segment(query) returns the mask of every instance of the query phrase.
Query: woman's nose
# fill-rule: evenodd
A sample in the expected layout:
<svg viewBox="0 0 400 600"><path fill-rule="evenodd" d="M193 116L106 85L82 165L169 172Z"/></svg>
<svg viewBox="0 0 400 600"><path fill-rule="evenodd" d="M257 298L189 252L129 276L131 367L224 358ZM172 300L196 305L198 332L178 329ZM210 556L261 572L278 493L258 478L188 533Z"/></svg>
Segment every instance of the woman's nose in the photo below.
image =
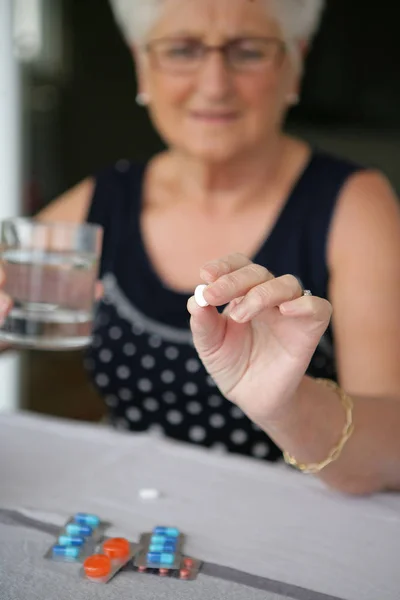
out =
<svg viewBox="0 0 400 600"><path fill-rule="evenodd" d="M210 50L205 56L197 74L198 80L198 85L201 92L211 99L225 99L232 91L232 77L229 68L223 55L219 50Z"/></svg>

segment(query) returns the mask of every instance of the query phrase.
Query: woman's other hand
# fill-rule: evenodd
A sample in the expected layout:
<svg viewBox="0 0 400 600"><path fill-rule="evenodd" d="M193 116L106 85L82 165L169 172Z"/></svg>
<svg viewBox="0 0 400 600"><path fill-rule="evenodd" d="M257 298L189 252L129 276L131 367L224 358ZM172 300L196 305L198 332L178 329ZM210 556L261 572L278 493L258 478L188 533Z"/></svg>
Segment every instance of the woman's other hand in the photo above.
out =
<svg viewBox="0 0 400 600"><path fill-rule="evenodd" d="M3 287L5 282L5 276L3 270L0 265L0 325L3 323L12 306L12 301L10 297L3 291Z"/></svg>

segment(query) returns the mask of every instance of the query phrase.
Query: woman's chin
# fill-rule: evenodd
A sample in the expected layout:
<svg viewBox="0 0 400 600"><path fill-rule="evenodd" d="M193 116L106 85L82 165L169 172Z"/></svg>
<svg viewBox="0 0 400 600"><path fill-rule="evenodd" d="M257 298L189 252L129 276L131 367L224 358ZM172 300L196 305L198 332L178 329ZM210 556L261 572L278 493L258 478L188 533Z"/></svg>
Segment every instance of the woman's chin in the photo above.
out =
<svg viewBox="0 0 400 600"><path fill-rule="evenodd" d="M225 147L221 146L217 143L207 145L186 145L186 152L191 158L214 164L231 162L243 152L243 147L240 145Z"/></svg>

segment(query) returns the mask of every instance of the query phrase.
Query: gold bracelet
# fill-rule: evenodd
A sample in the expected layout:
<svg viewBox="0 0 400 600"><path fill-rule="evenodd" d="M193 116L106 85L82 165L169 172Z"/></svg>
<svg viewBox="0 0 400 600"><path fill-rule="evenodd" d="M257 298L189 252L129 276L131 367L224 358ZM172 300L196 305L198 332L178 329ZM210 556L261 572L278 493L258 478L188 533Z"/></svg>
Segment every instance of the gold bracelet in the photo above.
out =
<svg viewBox="0 0 400 600"><path fill-rule="evenodd" d="M286 452L283 453L284 460L287 464L296 468L304 473L310 474L314 474L318 473L331 463L338 459L345 445L351 436L354 430L353 419L353 401L334 381L326 379L315 379L316 382L324 385L337 393L346 412L346 421L340 440L334 447L326 459L318 463L304 464L306 463L300 463L293 457Z"/></svg>

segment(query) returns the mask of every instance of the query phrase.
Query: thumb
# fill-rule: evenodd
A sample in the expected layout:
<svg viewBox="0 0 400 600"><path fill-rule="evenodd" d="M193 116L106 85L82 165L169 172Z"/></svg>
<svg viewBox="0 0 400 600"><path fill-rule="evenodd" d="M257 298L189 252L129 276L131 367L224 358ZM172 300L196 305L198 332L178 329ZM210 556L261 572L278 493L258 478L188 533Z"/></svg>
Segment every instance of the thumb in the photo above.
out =
<svg viewBox="0 0 400 600"><path fill-rule="evenodd" d="M223 344L225 336L227 324L226 316L219 314L217 309L214 306L200 307L192 296L188 301L187 307L191 317L190 323L194 344L199 355L203 362L208 362L219 351Z"/></svg>

